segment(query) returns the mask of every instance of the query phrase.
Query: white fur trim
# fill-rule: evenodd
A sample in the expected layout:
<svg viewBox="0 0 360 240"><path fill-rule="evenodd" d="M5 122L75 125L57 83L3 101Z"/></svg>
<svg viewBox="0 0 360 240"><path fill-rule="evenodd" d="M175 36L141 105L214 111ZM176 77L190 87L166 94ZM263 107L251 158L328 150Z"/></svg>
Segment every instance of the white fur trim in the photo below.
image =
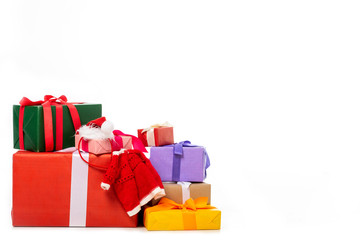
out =
<svg viewBox="0 0 360 240"><path fill-rule="evenodd" d="M155 201L156 200L161 198L165 196L166 194L164 189L160 189L162 190L154 196Z"/></svg>
<svg viewBox="0 0 360 240"><path fill-rule="evenodd" d="M113 155L119 155L125 152L127 149L122 149L119 151L115 151L114 150Z"/></svg>
<svg viewBox="0 0 360 240"><path fill-rule="evenodd" d="M139 205L137 206L133 209L132 210L127 212L127 213L130 217L136 214L141 210L141 206Z"/></svg>
<svg viewBox="0 0 360 240"><path fill-rule="evenodd" d="M82 137L85 139L113 139L114 137L113 133L111 132L107 132L101 131L101 128L92 126L88 126L84 125L85 126L81 126L78 131L80 137Z"/></svg>
<svg viewBox="0 0 360 240"><path fill-rule="evenodd" d="M156 195L157 199L161 197L165 196L165 192L164 189L160 188L161 187L157 187L153 190L146 196L140 201L140 205L142 206L146 204L152 199L153 199Z"/></svg>
<svg viewBox="0 0 360 240"><path fill-rule="evenodd" d="M109 121L105 121L101 126L101 131L102 131L107 134L110 133L112 133L114 129L114 127L113 123Z"/></svg>
<svg viewBox="0 0 360 240"><path fill-rule="evenodd" d="M109 190L110 189L110 185L106 183L102 182L101 184L101 188L104 190Z"/></svg>

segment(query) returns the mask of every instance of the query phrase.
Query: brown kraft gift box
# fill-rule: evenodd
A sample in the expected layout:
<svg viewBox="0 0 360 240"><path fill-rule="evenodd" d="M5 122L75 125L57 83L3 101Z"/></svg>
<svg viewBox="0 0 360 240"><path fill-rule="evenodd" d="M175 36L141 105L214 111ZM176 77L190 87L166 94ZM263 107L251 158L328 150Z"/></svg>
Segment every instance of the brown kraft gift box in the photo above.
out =
<svg viewBox="0 0 360 240"><path fill-rule="evenodd" d="M174 201L179 204L183 204L183 187L182 185L175 182L174 183L170 182L163 182L163 184L166 195L165 197L170 199ZM189 186L188 190L190 191L190 197L194 199L195 199L199 197L207 197L208 199L207 205L211 203L211 184L205 183L191 183ZM152 200L150 205L155 205L158 203L160 199L156 200Z"/></svg>

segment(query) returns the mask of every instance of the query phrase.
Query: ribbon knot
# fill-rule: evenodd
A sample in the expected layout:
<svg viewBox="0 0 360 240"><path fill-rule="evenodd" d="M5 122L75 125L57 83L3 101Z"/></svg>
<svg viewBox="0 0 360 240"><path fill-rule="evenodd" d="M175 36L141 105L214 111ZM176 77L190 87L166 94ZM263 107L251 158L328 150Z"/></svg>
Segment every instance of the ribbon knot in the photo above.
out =
<svg viewBox="0 0 360 240"><path fill-rule="evenodd" d="M173 146L173 160L172 177L172 181L181 181L180 177L181 159L182 155L183 157L183 148L186 147L200 147L197 145L192 145L190 141L186 140L187 141L181 141L181 142L170 145L165 145L168 146ZM210 165L210 161L207 153L205 149L204 148L205 166L205 178L206 176L206 170Z"/></svg>
<svg viewBox="0 0 360 240"><path fill-rule="evenodd" d="M45 102L58 103L63 104L67 102L67 99L65 95L61 95L61 96L57 98L51 95L46 95L44 96L44 100Z"/></svg>
<svg viewBox="0 0 360 240"><path fill-rule="evenodd" d="M145 128L143 129L141 133L147 132L154 129L154 128L165 127L172 127L172 125L168 122L167 121L161 124L157 123L153 125L149 126L151 127Z"/></svg>
<svg viewBox="0 0 360 240"><path fill-rule="evenodd" d="M165 197L159 201L158 205L148 208L147 211L154 212L165 210L177 209L184 210L190 210L195 211L199 209L213 209L216 208L212 206L207 204L209 198L205 197L200 197L195 199L190 198L183 204L179 204Z"/></svg>
<svg viewBox="0 0 360 240"><path fill-rule="evenodd" d="M45 95L44 98L44 100L34 101L31 100L26 97L24 97L20 100L19 104L24 107L27 106L43 105L49 103L56 103L63 104L67 103L67 99L65 95L62 95L59 97L58 98L51 95Z"/></svg>
<svg viewBox="0 0 360 240"><path fill-rule="evenodd" d="M174 154L176 155L178 155L182 156L183 154L183 147L186 146L190 145L192 143L189 141L184 141L174 144Z"/></svg>

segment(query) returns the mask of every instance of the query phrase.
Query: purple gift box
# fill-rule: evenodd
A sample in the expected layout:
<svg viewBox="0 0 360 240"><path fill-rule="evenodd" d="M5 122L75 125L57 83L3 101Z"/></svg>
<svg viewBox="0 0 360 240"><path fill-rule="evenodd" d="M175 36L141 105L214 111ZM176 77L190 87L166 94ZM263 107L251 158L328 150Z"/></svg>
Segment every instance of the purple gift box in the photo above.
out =
<svg viewBox="0 0 360 240"><path fill-rule="evenodd" d="M160 176L162 181L178 181L199 182L203 182L206 177L206 170L210 165L210 161L205 148L201 146L193 145L189 140L174 144L158 147L150 147L150 160L152 164L157 171Z"/></svg>

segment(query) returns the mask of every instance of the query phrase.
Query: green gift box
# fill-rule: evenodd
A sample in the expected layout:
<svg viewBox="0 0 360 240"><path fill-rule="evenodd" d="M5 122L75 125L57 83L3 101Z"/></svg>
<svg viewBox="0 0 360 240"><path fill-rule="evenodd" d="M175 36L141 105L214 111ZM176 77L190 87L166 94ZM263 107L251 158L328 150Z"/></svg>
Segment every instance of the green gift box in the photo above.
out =
<svg viewBox="0 0 360 240"><path fill-rule="evenodd" d="M41 105L36 105L32 106L26 106L24 109L23 128L24 150L27 150L37 152L45 152L45 146L44 121L43 106ZM63 133L62 140L63 138L62 148L75 147L75 131L70 112L66 105L62 105L63 117ZM83 104L73 104L77 110L80 118L81 126L93 120L102 116L102 104L91 104L85 103ZM13 131L14 149L20 149L19 126L20 105L13 105ZM51 110L53 131L54 147L56 142L56 106L52 105Z"/></svg>

